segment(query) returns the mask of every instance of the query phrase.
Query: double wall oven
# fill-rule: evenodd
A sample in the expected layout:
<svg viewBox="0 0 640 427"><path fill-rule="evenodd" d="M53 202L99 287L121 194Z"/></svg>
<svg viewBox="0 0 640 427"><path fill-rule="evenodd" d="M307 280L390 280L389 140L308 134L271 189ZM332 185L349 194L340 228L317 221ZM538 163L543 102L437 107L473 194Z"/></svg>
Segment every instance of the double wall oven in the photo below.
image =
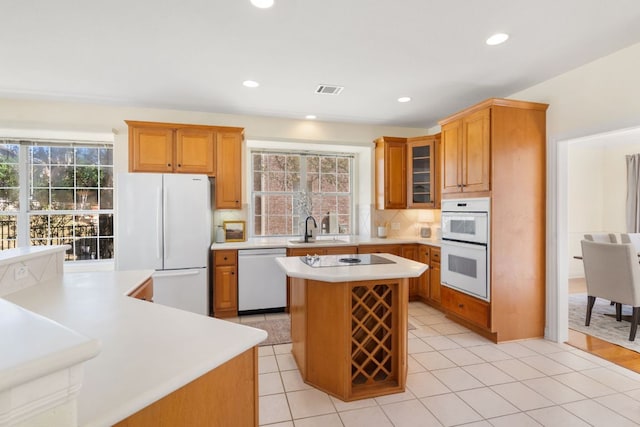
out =
<svg viewBox="0 0 640 427"><path fill-rule="evenodd" d="M490 302L489 263L489 235L490 198L469 198L467 199L451 199L443 200L441 204L442 209L441 218L442 223L441 260L441 280L442 285Z"/></svg>

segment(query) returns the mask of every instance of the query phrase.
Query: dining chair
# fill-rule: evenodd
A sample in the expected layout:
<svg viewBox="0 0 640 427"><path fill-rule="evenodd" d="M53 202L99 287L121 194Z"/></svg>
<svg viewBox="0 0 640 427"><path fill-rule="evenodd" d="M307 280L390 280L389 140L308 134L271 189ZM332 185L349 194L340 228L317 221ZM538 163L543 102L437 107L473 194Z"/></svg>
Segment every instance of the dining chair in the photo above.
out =
<svg viewBox="0 0 640 427"><path fill-rule="evenodd" d="M622 233L621 236L621 242L624 243L631 243L634 247L636 251L636 252L640 253L640 233Z"/></svg>
<svg viewBox="0 0 640 427"><path fill-rule="evenodd" d="M589 326L593 308L596 298L603 298L616 302L616 321L622 321L622 304L633 306L629 340L634 342L640 315L640 266L635 248L629 243L615 244L583 240L581 242L588 296L585 326Z"/></svg>
<svg viewBox="0 0 640 427"><path fill-rule="evenodd" d="M617 239L615 234L611 233L598 233L594 234L584 234L584 238L587 240L592 241L606 243L617 243Z"/></svg>

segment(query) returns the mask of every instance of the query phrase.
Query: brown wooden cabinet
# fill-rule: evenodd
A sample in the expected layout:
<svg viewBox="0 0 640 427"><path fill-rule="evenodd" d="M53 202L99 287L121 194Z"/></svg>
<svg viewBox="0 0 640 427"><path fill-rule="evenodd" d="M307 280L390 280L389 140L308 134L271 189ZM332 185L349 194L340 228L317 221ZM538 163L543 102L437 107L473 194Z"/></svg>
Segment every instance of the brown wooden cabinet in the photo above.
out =
<svg viewBox="0 0 640 427"><path fill-rule="evenodd" d="M432 306L440 306L441 302L441 298L440 257L441 251L439 247L431 247L430 252L430 261L428 273L429 273L429 300Z"/></svg>
<svg viewBox="0 0 640 427"><path fill-rule="evenodd" d="M488 192L490 188L490 157L491 137L490 128L491 108L485 108L458 119L442 125L442 193L450 194L476 192Z"/></svg>
<svg viewBox="0 0 640 427"><path fill-rule="evenodd" d="M386 137L375 139L375 199L376 209L404 209L407 205L407 196L406 177L407 169L406 138Z"/></svg>
<svg viewBox="0 0 640 427"><path fill-rule="evenodd" d="M212 304L214 316L220 318L237 316L238 306L238 275L237 250L212 250L213 264L213 290L212 294L213 300Z"/></svg>
<svg viewBox="0 0 640 427"><path fill-rule="evenodd" d="M429 267L426 272L421 275L418 279L418 286L417 293L418 297L421 301L425 302L429 299L430 293L429 295L430 272L432 268L431 263L430 257L431 247L426 245L418 245L418 261L422 263L427 264Z"/></svg>
<svg viewBox="0 0 640 427"><path fill-rule="evenodd" d="M451 315L478 327L478 331L497 342L540 337L544 336L545 314L545 254L546 240L545 229L546 207L546 116L547 104L492 98L463 110L439 122L442 127L442 155L441 160L443 198L452 198L486 196L491 198L489 261L490 302L483 301L447 288L442 287L442 305Z"/></svg>
<svg viewBox="0 0 640 427"><path fill-rule="evenodd" d="M217 172L215 182L215 203L217 209L241 209L242 191L242 143L243 137L242 133L234 132L218 132L216 143L216 165Z"/></svg>
<svg viewBox="0 0 640 427"><path fill-rule="evenodd" d="M211 127L194 126L162 123L126 121L129 127L129 172L191 173L197 173L215 176L215 129Z"/></svg>
<svg viewBox="0 0 640 427"><path fill-rule="evenodd" d="M440 139L440 134L410 138L407 139L407 208L428 209L439 208L439 184L436 172L437 164L437 151Z"/></svg>
<svg viewBox="0 0 640 427"><path fill-rule="evenodd" d="M405 244L401 246L401 256L410 260L419 261L418 245L414 244ZM409 290L409 299L414 300L418 298L419 293L419 289L420 277L415 278L408 278Z"/></svg>
<svg viewBox="0 0 640 427"><path fill-rule="evenodd" d="M194 173L205 174L213 176L216 172L214 159L215 155L215 131L211 129L189 128L178 128L175 134L175 163L174 172L181 173Z"/></svg>
<svg viewBox="0 0 640 427"><path fill-rule="evenodd" d="M364 254L379 253L388 253L399 256L402 256L402 245L398 244L382 244L380 245L360 245L358 248L358 253Z"/></svg>
<svg viewBox="0 0 640 427"><path fill-rule="evenodd" d="M258 426L259 405L258 388L258 347L253 347L174 391L150 404L146 407L115 424L115 427L181 426L195 426L224 427L228 426L247 427Z"/></svg>
<svg viewBox="0 0 640 427"><path fill-rule="evenodd" d="M153 279L150 277L139 286L127 295L132 297L146 301L153 302Z"/></svg>

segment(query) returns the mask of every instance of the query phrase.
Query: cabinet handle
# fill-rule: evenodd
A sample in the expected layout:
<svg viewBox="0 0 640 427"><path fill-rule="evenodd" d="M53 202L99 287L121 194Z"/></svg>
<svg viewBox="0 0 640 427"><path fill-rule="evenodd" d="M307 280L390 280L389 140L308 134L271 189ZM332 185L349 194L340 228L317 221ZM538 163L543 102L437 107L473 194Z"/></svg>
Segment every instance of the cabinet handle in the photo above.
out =
<svg viewBox="0 0 640 427"><path fill-rule="evenodd" d="M168 163L167 166L170 167L171 165L171 163Z"/></svg>
<svg viewBox="0 0 640 427"><path fill-rule="evenodd" d="M459 309L460 308L464 308L464 304L458 304Z"/></svg>
<svg viewBox="0 0 640 427"><path fill-rule="evenodd" d="M235 275L235 272L231 272L231 275Z"/></svg>
<svg viewBox="0 0 640 427"><path fill-rule="evenodd" d="M181 167L181 164L178 164L178 167Z"/></svg>
<svg viewBox="0 0 640 427"><path fill-rule="evenodd" d="M227 259L226 255L223 259L226 261Z"/></svg>

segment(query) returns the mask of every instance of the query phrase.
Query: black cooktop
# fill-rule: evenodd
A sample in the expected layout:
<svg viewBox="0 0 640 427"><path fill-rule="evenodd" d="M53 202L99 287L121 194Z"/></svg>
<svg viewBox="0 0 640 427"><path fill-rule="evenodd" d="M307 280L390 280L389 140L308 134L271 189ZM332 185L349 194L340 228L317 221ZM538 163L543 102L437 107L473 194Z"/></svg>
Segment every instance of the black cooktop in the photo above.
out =
<svg viewBox="0 0 640 427"><path fill-rule="evenodd" d="M328 267L349 266L364 265L387 264L395 264L395 262L378 255L370 254L342 254L340 255L327 255L323 256L313 255L301 256L300 258L302 262L314 268L321 267Z"/></svg>

